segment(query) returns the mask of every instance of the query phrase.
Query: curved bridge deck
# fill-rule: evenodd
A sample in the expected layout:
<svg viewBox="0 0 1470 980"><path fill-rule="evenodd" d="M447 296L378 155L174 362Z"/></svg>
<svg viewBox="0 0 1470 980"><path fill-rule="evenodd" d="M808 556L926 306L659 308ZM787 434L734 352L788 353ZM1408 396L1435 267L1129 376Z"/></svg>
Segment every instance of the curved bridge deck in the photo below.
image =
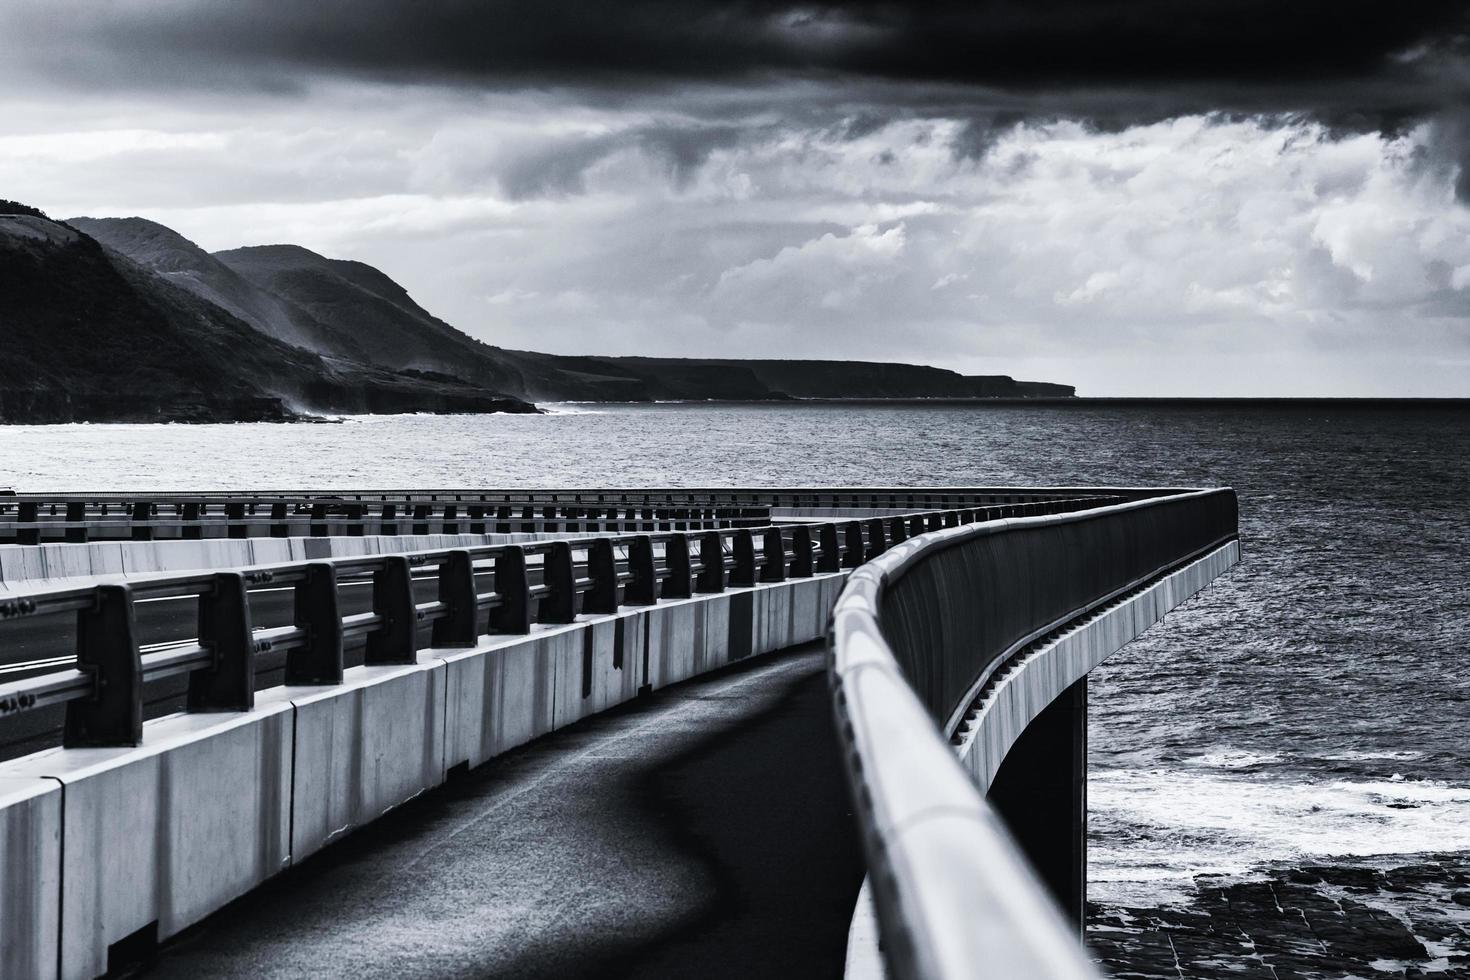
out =
<svg viewBox="0 0 1470 980"><path fill-rule="evenodd" d="M214 915L163 947L146 975L164 977L533 977L838 976L842 970L846 934L864 869L833 732L821 645L812 644L655 692L627 706L590 718L483 765L414 801Z"/></svg>

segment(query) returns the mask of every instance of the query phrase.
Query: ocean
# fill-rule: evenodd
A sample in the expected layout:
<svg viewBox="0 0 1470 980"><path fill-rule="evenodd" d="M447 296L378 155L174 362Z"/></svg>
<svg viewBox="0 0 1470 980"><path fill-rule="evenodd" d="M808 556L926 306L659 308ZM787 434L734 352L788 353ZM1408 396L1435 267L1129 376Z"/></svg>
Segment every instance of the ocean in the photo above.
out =
<svg viewBox="0 0 1470 980"><path fill-rule="evenodd" d="M1090 941L1110 970L1137 976L1334 976L1464 972L1470 899L1470 563L1470 407L1422 405L1092 405L562 405L541 416L376 416L318 425L76 425L0 428L0 485L26 491L222 488L1081 484L1234 486L1240 496L1243 564L1092 674L1090 712ZM1336 915L1362 941L1329 937L1319 918ZM1384 949L1360 926L1382 926Z"/></svg>

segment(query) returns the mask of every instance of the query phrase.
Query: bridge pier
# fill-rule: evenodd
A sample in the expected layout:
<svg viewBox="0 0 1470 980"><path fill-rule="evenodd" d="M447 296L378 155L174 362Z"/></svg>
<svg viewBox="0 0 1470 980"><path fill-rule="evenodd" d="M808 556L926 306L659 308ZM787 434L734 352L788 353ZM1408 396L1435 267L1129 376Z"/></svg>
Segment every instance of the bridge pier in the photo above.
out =
<svg viewBox="0 0 1470 980"><path fill-rule="evenodd" d="M1055 699L1024 730L997 771L988 793L988 800L1000 814L1023 853L1064 912L1067 921L1082 936L1085 920L1087 848L1086 786L1087 782L1087 701L1088 683L1086 674Z"/></svg>

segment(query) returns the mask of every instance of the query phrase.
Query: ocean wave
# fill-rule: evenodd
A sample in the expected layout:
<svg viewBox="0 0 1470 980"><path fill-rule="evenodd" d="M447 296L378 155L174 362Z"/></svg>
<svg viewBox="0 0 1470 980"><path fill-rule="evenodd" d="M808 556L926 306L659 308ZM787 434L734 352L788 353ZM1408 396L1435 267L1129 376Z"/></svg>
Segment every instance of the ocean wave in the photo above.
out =
<svg viewBox="0 0 1470 980"><path fill-rule="evenodd" d="M1401 751L1368 751L1356 752L1352 751L1319 756L1325 761L1345 762L1368 761L1416 761L1424 758L1426 753L1419 751L1405 750Z"/></svg>
<svg viewBox="0 0 1470 980"><path fill-rule="evenodd" d="M1282 761L1282 753L1273 751L1265 752L1254 752L1246 750L1239 750L1226 747L1185 760L1189 764L1212 768L1229 769L1240 769L1273 764Z"/></svg>
<svg viewBox="0 0 1470 980"><path fill-rule="evenodd" d="M604 415L609 413L604 409L594 409L585 406L596 403L561 402L545 402L536 404L545 415L558 416L563 415Z"/></svg>
<svg viewBox="0 0 1470 980"><path fill-rule="evenodd" d="M1470 788L1439 780L1413 779L1396 774L1383 779L1290 781L1277 778L1246 778L1199 770L1154 769L1095 772L1089 780L1090 877L1110 900L1119 900L1130 884L1150 883L1147 892L1158 898L1179 890L1166 887L1171 880L1185 887L1195 874L1243 874L1262 864L1305 859L1470 850Z"/></svg>

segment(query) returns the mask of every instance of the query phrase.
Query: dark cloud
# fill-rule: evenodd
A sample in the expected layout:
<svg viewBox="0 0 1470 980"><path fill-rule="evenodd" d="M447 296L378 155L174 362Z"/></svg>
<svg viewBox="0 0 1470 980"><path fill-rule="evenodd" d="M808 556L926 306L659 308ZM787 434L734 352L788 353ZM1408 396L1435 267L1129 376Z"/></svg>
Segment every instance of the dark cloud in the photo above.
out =
<svg viewBox="0 0 1470 980"><path fill-rule="evenodd" d="M1163 84L1277 85L1373 77L1436 88L1439 83L1422 77L1438 58L1463 46L1467 20L1464 2L1356 0L1019 0L961 3L838 2L800 4L791 0L631 0L619 3L587 3L570 0L437 0L320 0L307 4L260 0L158 4L139 0L115 0L104 9L78 0L12 0L11 11L30 27L127 53L136 72L160 71L181 82L173 62L197 59L200 71L240 62L317 72L348 72L379 77L496 85L637 84L663 79L731 81L777 73L830 74L1032 90L1088 86L1121 87Z"/></svg>
<svg viewBox="0 0 1470 980"><path fill-rule="evenodd" d="M956 159L981 160L1005 134L1027 119L1026 113L1010 110L984 115L972 116L966 120L950 143L951 151Z"/></svg>
<svg viewBox="0 0 1470 980"><path fill-rule="evenodd" d="M512 155L496 176L503 192L512 199L567 196L585 192L587 171L617 152L636 149L663 169L674 187L684 189L715 150L745 144L759 138L769 128L691 123L656 123L602 135L577 135L553 139L527 151Z"/></svg>
<svg viewBox="0 0 1470 980"><path fill-rule="evenodd" d="M1022 119L1074 118L1106 132L1187 113L1304 114L1340 132L1397 132L1426 118L1453 115L1470 102L1470 7L1462 0L1003 0L943 2L748 0L626 0L618 3L559 0L318 0L312 2L180 0L166 4L143 0L8 0L0 9L0 54L62 84L183 89L244 87L287 92L314 79L340 77L496 91L546 90L589 104L656 101L705 125L639 135L642 148L682 184L716 147L733 143L750 116L772 98L781 116L857 139L898 118L925 112L967 121L951 148L957 158L982 158L997 137ZM511 193L576 192L588 167L624 143L580 143L565 160L545 160L509 177ZM1470 158L1465 127L1445 124L1440 155L1459 164ZM1462 196L1470 201L1470 167L1462 167Z"/></svg>

